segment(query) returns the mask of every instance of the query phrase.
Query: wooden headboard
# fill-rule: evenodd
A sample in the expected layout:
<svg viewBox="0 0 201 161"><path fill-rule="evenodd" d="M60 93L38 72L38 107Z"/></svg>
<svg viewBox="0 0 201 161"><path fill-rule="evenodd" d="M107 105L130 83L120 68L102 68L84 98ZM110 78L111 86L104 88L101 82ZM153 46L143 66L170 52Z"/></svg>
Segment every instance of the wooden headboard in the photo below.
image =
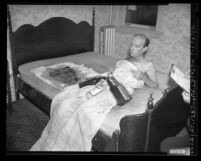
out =
<svg viewBox="0 0 201 161"><path fill-rule="evenodd" d="M30 24L25 24L20 27L14 32L12 30L12 25L10 13L8 7L8 24L10 37L11 51L13 67L13 73L15 76L18 72L18 66L22 64L38 60L45 59L53 58L76 54L80 53L94 50L94 29L95 31L94 23L95 11L93 7L92 15L92 25L85 21L80 22L78 24L67 18L63 17L54 17L46 20L37 26L34 26Z"/></svg>

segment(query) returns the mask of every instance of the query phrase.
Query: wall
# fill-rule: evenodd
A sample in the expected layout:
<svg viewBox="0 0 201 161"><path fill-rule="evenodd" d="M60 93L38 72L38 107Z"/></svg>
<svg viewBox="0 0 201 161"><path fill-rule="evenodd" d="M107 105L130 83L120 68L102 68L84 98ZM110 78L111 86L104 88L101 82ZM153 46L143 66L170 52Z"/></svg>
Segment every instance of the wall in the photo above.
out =
<svg viewBox="0 0 201 161"><path fill-rule="evenodd" d="M191 16L190 4L170 4L168 5L160 6L160 21L157 27L159 32L161 32L161 35L157 37L149 37L151 41L149 51L146 58L153 60L155 64L157 69L164 72L168 72L172 63L176 64L181 70L185 72L190 69L190 22ZM118 57L125 57L128 50L132 38L132 34L126 34L116 32L115 52Z"/></svg>
<svg viewBox="0 0 201 161"><path fill-rule="evenodd" d="M14 31L20 26L24 24L31 24L36 26L37 25L49 18L59 16L68 18L72 20L77 23L81 21L86 21L90 24L92 24L92 10L94 6L96 11L95 16L95 27L96 25L95 32L95 50L98 50L98 36L100 26L108 25L109 23L109 7L104 5L52 5L10 5L10 9L12 18L12 22L13 30Z"/></svg>

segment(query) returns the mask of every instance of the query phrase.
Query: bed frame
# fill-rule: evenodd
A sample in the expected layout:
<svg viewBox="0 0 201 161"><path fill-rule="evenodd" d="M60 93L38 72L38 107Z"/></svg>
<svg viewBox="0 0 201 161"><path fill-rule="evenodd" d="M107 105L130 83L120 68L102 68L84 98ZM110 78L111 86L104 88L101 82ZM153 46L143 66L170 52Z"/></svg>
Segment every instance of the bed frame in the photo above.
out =
<svg viewBox="0 0 201 161"><path fill-rule="evenodd" d="M11 15L9 10L9 6L7 6L7 12L9 32L11 52L12 65L16 99L19 100L21 94L27 99L42 110L49 115L50 111L51 100L41 93L29 85L20 78L18 68L22 64L30 62L39 60L59 57L81 53L83 52L94 51L94 45L95 23L95 10L93 7L92 16L92 25L85 21L82 21L78 24L67 18L63 17L54 17L46 20L37 26L34 26L30 24L25 24L21 26L13 33L12 26Z"/></svg>
<svg viewBox="0 0 201 161"><path fill-rule="evenodd" d="M50 115L50 110L51 100L44 95L39 91L35 89L22 80L19 75L18 67L22 64L38 60L53 58L76 54L84 52L93 51L94 49L95 14L95 10L93 7L92 18L92 25L90 25L85 20L77 24L71 20L63 17L54 17L47 20L36 26L28 24L23 25L13 32L10 12L8 6L7 13L10 41L13 72L15 90L15 94L18 101L20 99L19 94L21 94L27 99L39 108L48 115ZM150 138L149 133L151 125L152 115L151 116L152 110L140 115L136 115L126 116L120 120L120 131L118 130L115 131L112 138L107 138L107 136L103 134L99 131L92 140L93 148L98 151L104 151L107 142L111 142L114 147L113 151L142 151L147 152ZM128 144L132 142L137 135L137 146L133 146L134 144L128 147ZM165 92L163 98L156 104L154 109L165 99L166 95ZM136 138L135 141L136 144Z"/></svg>

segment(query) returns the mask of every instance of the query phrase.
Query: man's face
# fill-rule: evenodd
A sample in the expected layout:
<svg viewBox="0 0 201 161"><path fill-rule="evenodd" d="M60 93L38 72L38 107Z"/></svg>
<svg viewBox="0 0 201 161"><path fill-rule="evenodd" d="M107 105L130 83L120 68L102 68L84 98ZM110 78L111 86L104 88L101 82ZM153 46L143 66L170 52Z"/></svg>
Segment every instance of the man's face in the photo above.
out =
<svg viewBox="0 0 201 161"><path fill-rule="evenodd" d="M135 37L134 37L131 43L130 52L131 56L138 56L144 53L147 49L147 47L144 47L145 40L141 37L137 36Z"/></svg>

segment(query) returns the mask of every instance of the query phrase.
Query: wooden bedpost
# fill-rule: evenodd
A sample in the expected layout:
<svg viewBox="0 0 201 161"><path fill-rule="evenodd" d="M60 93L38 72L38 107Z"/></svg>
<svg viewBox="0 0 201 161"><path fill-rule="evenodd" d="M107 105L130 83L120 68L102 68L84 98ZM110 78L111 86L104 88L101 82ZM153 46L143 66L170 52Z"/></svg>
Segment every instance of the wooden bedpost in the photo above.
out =
<svg viewBox="0 0 201 161"><path fill-rule="evenodd" d="M114 139L115 148L115 152L118 152L119 150L119 143L120 129L119 131L118 129L114 131L112 137L113 141Z"/></svg>
<svg viewBox="0 0 201 161"><path fill-rule="evenodd" d="M145 152L148 152L149 141L150 137L150 131L151 121L152 115L151 117L153 109L147 109L147 111L146 111L148 114L147 127L146 137L145 148Z"/></svg>
<svg viewBox="0 0 201 161"><path fill-rule="evenodd" d="M7 59L7 103L9 105L10 105L12 101L11 93L10 80L9 66L8 62L9 63Z"/></svg>
<svg viewBox="0 0 201 161"><path fill-rule="evenodd" d="M95 7L93 7L92 16L92 32L91 45L92 43L91 47L92 51L94 51L94 47L95 33Z"/></svg>
<svg viewBox="0 0 201 161"><path fill-rule="evenodd" d="M14 87L15 97L16 99L20 99L19 94L17 87L17 77L16 79L17 75L16 70L17 67L15 58L14 54L13 35L12 37L13 33L12 28L11 16L8 4L7 6L7 24L9 29L9 33L10 47L11 56L12 68L13 73Z"/></svg>

